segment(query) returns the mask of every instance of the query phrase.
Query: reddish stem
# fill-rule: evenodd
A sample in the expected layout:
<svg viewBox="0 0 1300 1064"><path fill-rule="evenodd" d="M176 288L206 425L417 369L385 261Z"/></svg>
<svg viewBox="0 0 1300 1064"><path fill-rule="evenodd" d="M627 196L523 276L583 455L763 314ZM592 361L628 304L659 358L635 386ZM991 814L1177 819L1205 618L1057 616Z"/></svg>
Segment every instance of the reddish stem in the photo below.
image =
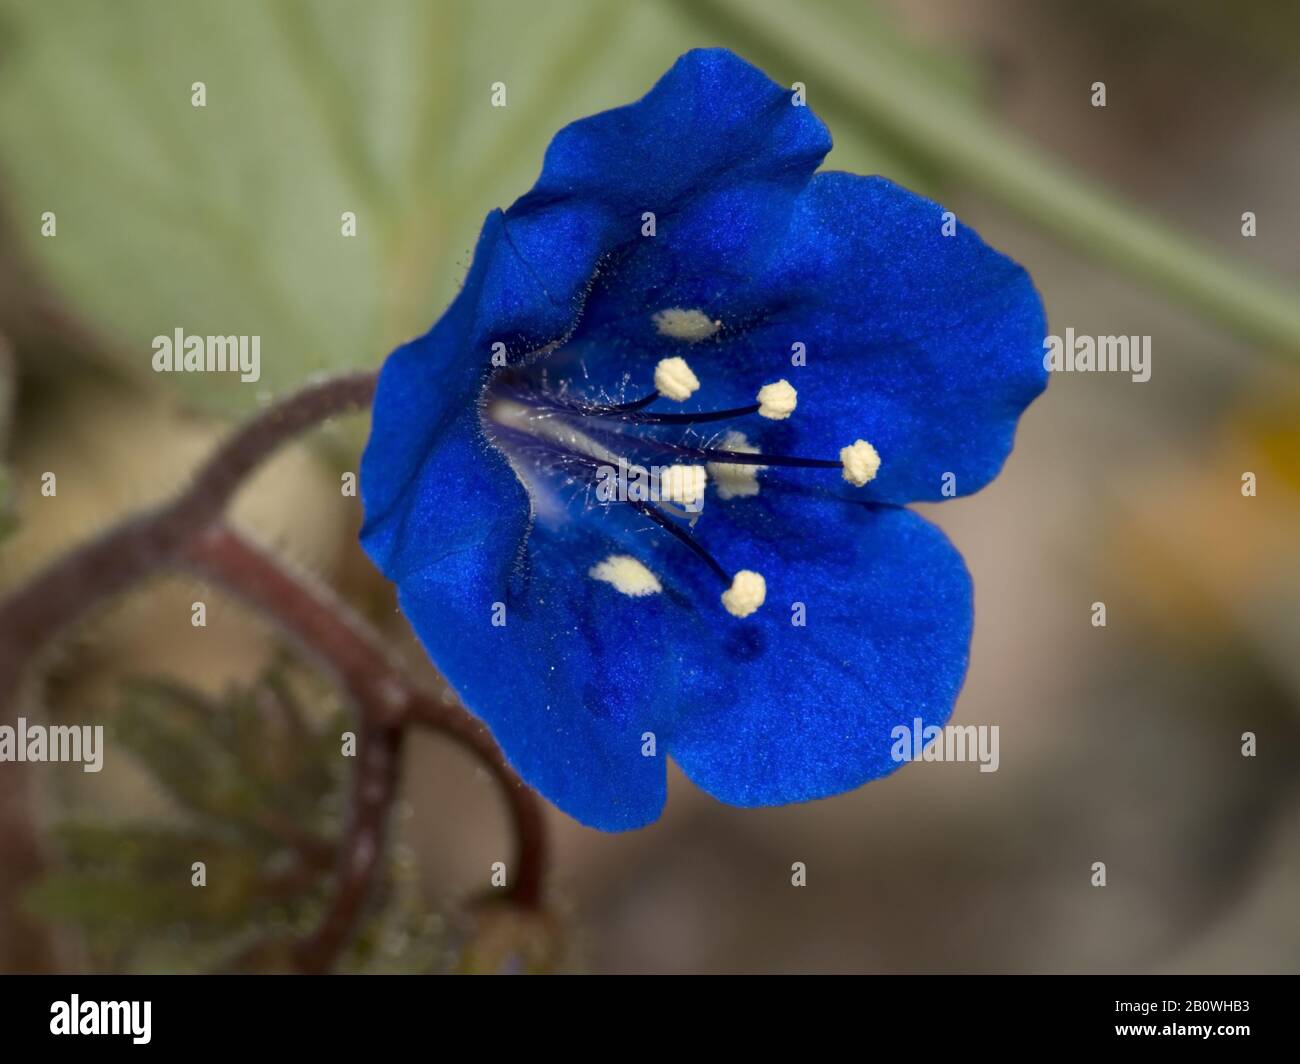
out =
<svg viewBox="0 0 1300 1064"><path fill-rule="evenodd" d="M388 814L395 796L405 727L416 723L451 735L479 755L503 785L519 843L512 900L527 907L539 906L546 853L544 825L537 797L519 781L484 727L462 710L412 686L385 650L379 636L327 588L287 571L281 563L255 548L220 523L226 504L248 474L278 446L328 417L367 405L374 392L375 374L359 373L315 383L263 411L232 435L199 470L189 488L167 504L131 518L51 565L0 602L0 706L15 707L25 671L53 639L94 609L162 568L183 565L217 581L273 618L335 674L357 706L359 717L357 767L352 783L348 822L338 855L332 897L319 926L293 950L298 969L317 973L331 969L354 929L381 860Z"/></svg>

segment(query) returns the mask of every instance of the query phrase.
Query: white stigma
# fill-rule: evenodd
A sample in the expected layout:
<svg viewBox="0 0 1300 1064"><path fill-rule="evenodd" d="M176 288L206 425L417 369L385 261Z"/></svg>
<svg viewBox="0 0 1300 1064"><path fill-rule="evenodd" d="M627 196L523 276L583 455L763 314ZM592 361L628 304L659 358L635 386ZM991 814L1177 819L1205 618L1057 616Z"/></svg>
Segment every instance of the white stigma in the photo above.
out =
<svg viewBox="0 0 1300 1064"><path fill-rule="evenodd" d="M759 405L758 415L775 420L784 420L792 414L797 404L797 392L785 379L764 386L758 391L756 399Z"/></svg>
<svg viewBox="0 0 1300 1064"><path fill-rule="evenodd" d="M702 466L674 465L661 470L659 478L659 492L661 500L679 503L685 506L690 506L703 500L707 481L706 469Z"/></svg>
<svg viewBox="0 0 1300 1064"><path fill-rule="evenodd" d="M845 480L858 487L863 486L875 477L881 465L881 458L873 446L865 440L859 439L853 444L840 450L840 459L843 464L843 476Z"/></svg>
<svg viewBox="0 0 1300 1064"><path fill-rule="evenodd" d="M588 575L595 579L609 584L625 595L638 598L661 592L662 587L658 579L648 568L635 558L625 555L612 555L590 569Z"/></svg>
<svg viewBox="0 0 1300 1064"><path fill-rule="evenodd" d="M651 318L659 333L670 338L695 343L713 336L721 327L720 320L711 319L701 310L676 307L665 309L655 313Z"/></svg>
<svg viewBox="0 0 1300 1064"><path fill-rule="evenodd" d="M756 474L767 466L727 463L707 463L707 470L714 483L719 498L723 500L734 498L757 496L761 490ZM721 449L730 451L755 454L760 453L760 448L751 444L743 433L734 430L727 433L721 441Z"/></svg>
<svg viewBox="0 0 1300 1064"><path fill-rule="evenodd" d="M665 398L679 402L684 401L700 388L700 382L686 361L680 357L670 357L662 360L657 364L654 373L654 384L657 391Z"/></svg>
<svg viewBox="0 0 1300 1064"><path fill-rule="evenodd" d="M740 570L735 574L731 587L721 595L721 601L728 612L737 618L744 618L752 614L764 603L766 595L765 580L761 574L750 570Z"/></svg>

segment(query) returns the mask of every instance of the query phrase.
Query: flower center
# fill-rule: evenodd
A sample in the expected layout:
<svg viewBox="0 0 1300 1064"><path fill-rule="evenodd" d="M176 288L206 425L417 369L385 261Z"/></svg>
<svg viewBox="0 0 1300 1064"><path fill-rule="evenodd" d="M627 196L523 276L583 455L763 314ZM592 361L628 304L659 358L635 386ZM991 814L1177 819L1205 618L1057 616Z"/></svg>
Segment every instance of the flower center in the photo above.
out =
<svg viewBox="0 0 1300 1064"><path fill-rule="evenodd" d="M759 494L758 472L772 466L841 471L843 478L859 488L875 477L881 458L869 443L860 439L841 449L838 459L762 453L739 430L726 432L719 447L703 441L694 428L756 417L784 421L797 409L797 392L785 379L762 386L749 406L686 414L662 409L662 403L687 401L701 384L683 357L662 359L655 368L653 388L635 400L616 403L596 402L549 385L545 370L533 367L501 369L486 383L481 400L481 416L491 442L507 457L543 516L563 510L555 487L566 484L594 492L598 503L627 505L676 539L716 575L724 587L720 602L733 616L746 617L762 606L767 591L763 575L745 569L731 575L692 532L705 504L706 486L711 479L720 502ZM659 580L640 563L626 555L612 555L592 568L589 574L636 598L660 590Z"/></svg>

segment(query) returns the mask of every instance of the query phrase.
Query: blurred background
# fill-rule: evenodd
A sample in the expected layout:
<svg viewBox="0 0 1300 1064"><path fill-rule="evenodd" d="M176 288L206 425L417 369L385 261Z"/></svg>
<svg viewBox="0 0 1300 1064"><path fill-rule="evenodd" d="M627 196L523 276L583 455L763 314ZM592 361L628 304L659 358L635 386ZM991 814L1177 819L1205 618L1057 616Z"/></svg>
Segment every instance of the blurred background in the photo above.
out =
<svg viewBox="0 0 1300 1064"><path fill-rule="evenodd" d="M382 885L342 966L353 971L1300 971L1300 350L1294 312L1300 301L1300 8L1286 0L889 0L812 3L662 2L188 3L0 2L0 325L5 443L0 588L12 585L142 505L167 497L237 420L318 373L375 366L395 344L426 329L456 291L484 214L530 187L551 134L566 121L637 98L688 47L730 45L786 85L800 80L836 140L828 167L889 176L940 200L1033 273L1055 333L1151 335L1152 376L1058 374L1027 414L1005 473L980 495L925 509L965 554L978 603L971 667L953 722L1000 726L1001 768L920 763L838 799L772 810L731 810L697 791L674 769L663 821L630 835L601 835L546 809L554 845L547 919L481 927L463 909L512 846L497 786L461 749L431 733L411 737ZM168 577L143 586L63 639L0 721L103 722L111 735L104 770L0 764L0 970L203 971L264 934L301 931L319 915L330 850L306 877L284 874L285 822L327 841L337 833L346 777L336 746L348 709L326 679L261 620L212 589ZM350 417L289 446L249 482L234 507L238 527L341 592L424 677L432 671L355 540L360 506L338 489L365 439L365 418ZM175 330L263 337L259 385L150 373L151 337ZM225 870L205 892L188 886L195 853ZM205 629L186 623L198 597L209 603ZM357 236L339 239L340 212L356 212ZM44 471L57 471L58 496L40 495ZM793 861L807 864L807 887L790 886ZM490 107L492 83L506 84L507 107ZM44 211L56 212L57 236L40 235ZM1257 756L1242 757L1242 733L1257 735ZM1258 496L1241 495L1245 471L1257 474ZM1093 602L1106 603L1107 627L1093 627Z"/></svg>

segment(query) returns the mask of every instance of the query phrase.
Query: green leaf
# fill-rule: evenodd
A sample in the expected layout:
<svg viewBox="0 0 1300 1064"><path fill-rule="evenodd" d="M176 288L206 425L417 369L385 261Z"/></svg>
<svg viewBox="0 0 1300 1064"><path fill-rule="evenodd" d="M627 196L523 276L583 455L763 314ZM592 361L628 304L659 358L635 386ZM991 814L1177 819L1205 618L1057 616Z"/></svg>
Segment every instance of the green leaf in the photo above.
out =
<svg viewBox="0 0 1300 1064"><path fill-rule="evenodd" d="M425 330L454 294L484 215L530 188L552 133L572 119L635 99L688 47L734 41L701 38L696 27L671 7L591 0L522 4L505 0L381 0L371 3L230 0L220 4L119 0L0 0L0 27L8 44L0 74L0 158L18 234L65 298L109 338L122 367L149 375L153 337L174 333L261 336L261 381L241 384L233 374L171 374L168 378L208 405L233 411L251 406L260 392L287 389L314 372L376 364L396 344ZM888 155L863 136L840 139L839 164L897 172ZM56 236L39 235L43 211L57 215ZM343 211L357 213L357 236L341 235ZM506 107L491 106L494 82L506 84ZM191 85L206 86L206 107L192 107Z"/></svg>
<svg viewBox="0 0 1300 1064"><path fill-rule="evenodd" d="M218 700L171 681L133 681L114 720L114 737L176 801L176 815L163 825L66 820L55 825L57 866L24 897L29 911L44 919L80 927L100 967L120 968L131 958L143 969L215 964L219 955L191 955L186 943L220 945L219 953L236 954L242 940L304 933L317 919L337 858L338 808L346 786L337 737L346 725L337 694L281 653L254 685L230 688ZM200 888L191 883L192 862L205 863L208 881ZM387 903L388 894L377 890L376 903ZM313 712L306 714L300 699L309 699Z"/></svg>

